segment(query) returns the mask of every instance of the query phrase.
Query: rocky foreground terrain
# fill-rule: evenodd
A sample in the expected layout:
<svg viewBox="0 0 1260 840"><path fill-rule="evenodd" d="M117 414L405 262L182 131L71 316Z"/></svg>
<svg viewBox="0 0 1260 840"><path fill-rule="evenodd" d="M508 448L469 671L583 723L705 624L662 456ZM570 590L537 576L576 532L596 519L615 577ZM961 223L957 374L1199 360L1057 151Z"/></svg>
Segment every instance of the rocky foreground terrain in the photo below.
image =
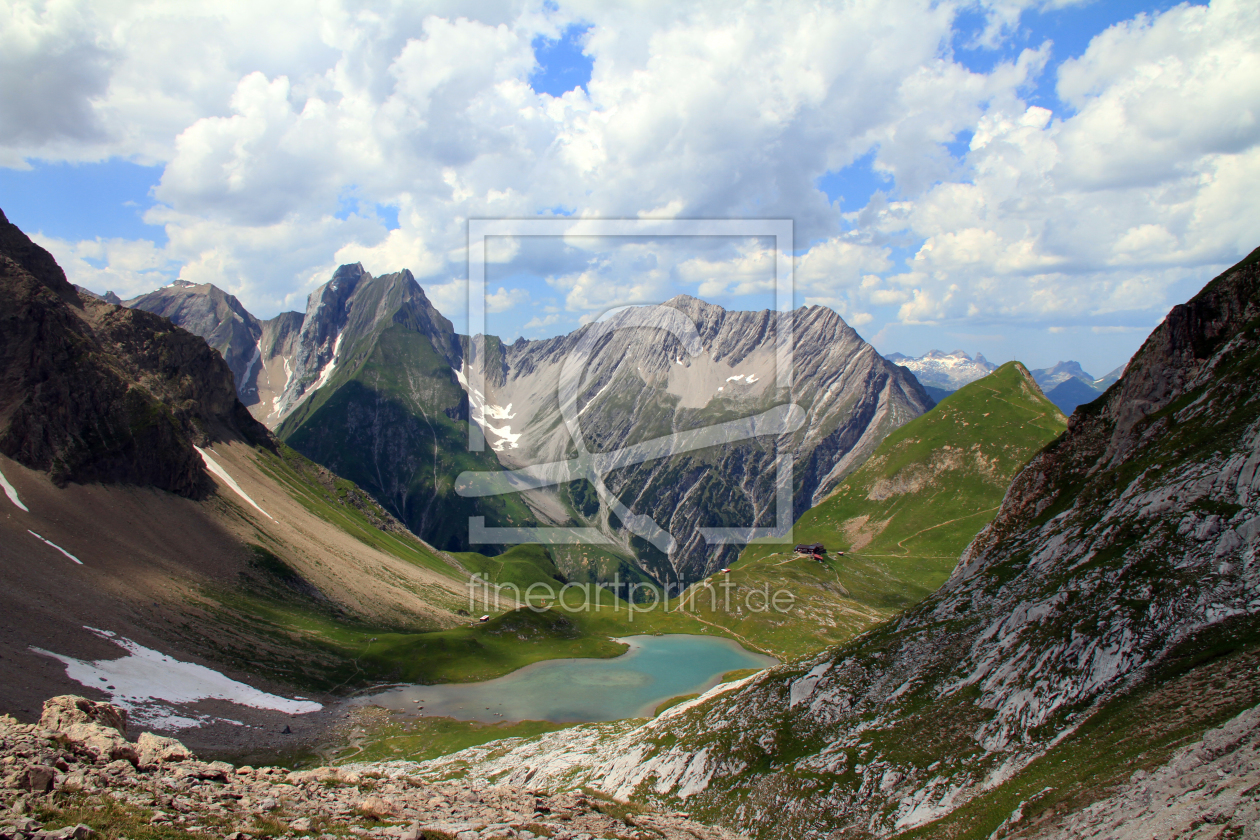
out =
<svg viewBox="0 0 1260 840"><path fill-rule="evenodd" d="M682 840L733 840L741 835L691 822L685 814L653 811L615 801L600 794L577 792L550 794L523 786L485 787L464 782L427 783L395 766L322 767L294 773L279 767L253 767L200 761L177 740L143 732L134 743L125 738L125 713L111 705L68 695L47 700L39 724L25 726L8 716L0 717L0 833L2 840L110 840L115 837L176 836L170 830L234 840L268 837L317 837L327 840L351 835L382 840L478 840L546 837L558 840L592 840L596 838L664 838Z"/></svg>

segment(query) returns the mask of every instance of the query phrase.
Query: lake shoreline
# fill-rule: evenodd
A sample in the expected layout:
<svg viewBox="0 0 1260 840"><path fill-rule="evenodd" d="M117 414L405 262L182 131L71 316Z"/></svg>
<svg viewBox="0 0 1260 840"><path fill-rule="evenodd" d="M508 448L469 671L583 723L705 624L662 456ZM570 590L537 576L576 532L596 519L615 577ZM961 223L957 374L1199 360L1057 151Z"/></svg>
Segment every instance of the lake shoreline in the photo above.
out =
<svg viewBox="0 0 1260 840"><path fill-rule="evenodd" d="M358 693L344 702L345 707L377 706L392 712L427 718L447 717L456 720L490 724L532 721L572 724L650 717L661 704L685 694L701 694L721 682L724 674L735 671L773 667L779 660L751 650L728 638L687 634L654 634L611 638L627 649L618 657L553 659L530 663L505 675L481 682L428 684L397 683Z"/></svg>

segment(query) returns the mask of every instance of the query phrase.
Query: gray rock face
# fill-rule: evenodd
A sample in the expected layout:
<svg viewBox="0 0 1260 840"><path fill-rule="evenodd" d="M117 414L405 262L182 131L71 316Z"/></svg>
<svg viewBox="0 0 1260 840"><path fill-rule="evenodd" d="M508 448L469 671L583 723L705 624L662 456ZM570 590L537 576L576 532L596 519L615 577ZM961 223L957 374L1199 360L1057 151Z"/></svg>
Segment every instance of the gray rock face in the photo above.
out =
<svg viewBox="0 0 1260 840"><path fill-rule="evenodd" d="M649 325L630 327L630 315L615 316L582 368L575 409L586 451L597 453L651 445L664 456L613 470L604 477L609 492L634 515L647 516L672 536L672 551L635 539L611 519L608 505L596 510L588 488L562 487L558 499L574 523L599 529L660 578L694 580L733 561L741 546L708 544L703 527L772 527L777 519L775 451L790 451L793 464L792 519L820 500L865 459L889 432L927 410L932 404L913 376L882 358L830 309L815 306L785 315L768 312L732 312L686 295L669 300L657 315L642 310L633 316ZM473 393L474 417L482 420L487 440L505 466L517 468L560 461L575 455L574 442L560 412L559 393L565 363L574 363L592 325L564 337L509 345L488 364L485 397ZM682 445L674 436L757 415L790 403L803 409L803 423L794 431L676 455ZM790 318L794 339L791 391L777 388L776 325ZM664 327L670 311L680 313L699 339L691 348ZM468 370L462 370L461 381L468 388Z"/></svg>
<svg viewBox="0 0 1260 840"><path fill-rule="evenodd" d="M1154 837L1253 837L1260 825L1260 802L1255 795L1260 783L1260 707L1254 707L1207 733L1201 741L1182 748L1171 760L1151 774L1138 770L1120 790L1068 817L1055 827L1034 828L1021 832L1019 836L1041 840L1143 840ZM1006 822L1009 829L1021 828L1018 812Z"/></svg>
<svg viewBox="0 0 1260 840"><path fill-rule="evenodd" d="M287 371L294 356L303 317L300 313L287 312L267 321L260 320L248 312L235 297L212 285L176 282L148 294L123 302L127 306L160 315L202 338L223 356L235 378L238 396L256 418L272 427L276 422L276 401L288 383Z"/></svg>
<svg viewBox="0 0 1260 840"><path fill-rule="evenodd" d="M1090 718L1099 707L1155 674L1155 665L1254 633L1260 610L1260 361L1260 260L1253 255L1173 311L1142 347L1109 397L1072 416L1067 433L1033 459L1012 483L996 519L972 542L947 585L901 617L808 662L785 665L630 731L596 733L589 728L556 733L508 749L449 757L468 778L507 778L523 765L536 769L534 783L595 784L616 795L633 793L766 836L822 837L844 828L884 836L938 819L1015 775Z"/></svg>

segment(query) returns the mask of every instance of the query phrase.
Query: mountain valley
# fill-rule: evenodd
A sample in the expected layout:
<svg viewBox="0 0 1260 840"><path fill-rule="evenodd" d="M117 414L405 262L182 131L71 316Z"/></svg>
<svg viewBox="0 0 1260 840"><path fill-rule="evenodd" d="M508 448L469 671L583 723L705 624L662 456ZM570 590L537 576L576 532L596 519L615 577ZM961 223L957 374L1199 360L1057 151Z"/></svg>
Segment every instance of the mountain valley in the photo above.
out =
<svg viewBox="0 0 1260 840"><path fill-rule="evenodd" d="M1116 824L1219 826L1246 837L1254 775L1260 652L1260 391L1260 250L1176 308L1105 388L1070 362L1038 372L1007 362L933 400L910 371L882 358L829 308L734 313L685 295L540 342L459 336L407 271L377 277L348 264L312 295L306 312L260 321L213 285L176 284L120 305L72 287L50 256L0 217L0 481L4 708L33 723L45 698L68 691L113 703L137 725L181 736L207 755L342 766L307 776L189 763L210 784L282 785L266 834L438 838L439 823L486 838L547 821L556 807L600 830L761 837L1104 837ZM528 721L478 724L346 704L349 694L386 685L489 680L543 659L617 656L628 634L716 634L777 656L783 665L725 675L712 690L663 703L652 718L565 726ZM746 547L707 544L703 528L775 523L774 455L791 452L793 541L825 544L821 560L764 539ZM521 590L617 580L688 587L650 612L596 587L596 609L567 613L560 602L519 608ZM596 545L470 543L469 516L499 528L582 527L601 535ZM687 435L757 415L796 418L775 434L689 448ZM717 608L711 589L791 594L790 611ZM775 388L774 336L789 321L796 340L791 394ZM568 465L629 447L656 457L614 464L593 486ZM462 494L478 474L545 477L509 496ZM376 812L331 790L346 773L387 798ZM674 536L666 549L628 528L616 506L653 519ZM1065 418L1050 395L1075 382L1097 395ZM46 801L31 790L4 801L79 803L55 770ZM495 605L468 599L473 574L505 598ZM485 436L485 451L468 452L470 422ZM120 795L142 801L137 779L116 785ZM299 808L324 799L316 829ZM487 366L483 389L470 374L481 353ZM14 739L43 737L11 721ZM104 768L83 775L109 791Z"/></svg>
<svg viewBox="0 0 1260 840"><path fill-rule="evenodd" d="M391 679L485 679L544 657L615 655L621 651L605 628L578 627L561 616L497 611L494 620L469 628L468 570L415 536L360 488L280 443L241 405L226 361L203 341L159 316L78 294L49 255L4 219L0 221L0 482L3 633L0 637L0 703L11 713L35 717L44 698L70 690L110 699L143 724L187 732L192 743L207 749L276 748L282 726L317 737L340 694Z"/></svg>

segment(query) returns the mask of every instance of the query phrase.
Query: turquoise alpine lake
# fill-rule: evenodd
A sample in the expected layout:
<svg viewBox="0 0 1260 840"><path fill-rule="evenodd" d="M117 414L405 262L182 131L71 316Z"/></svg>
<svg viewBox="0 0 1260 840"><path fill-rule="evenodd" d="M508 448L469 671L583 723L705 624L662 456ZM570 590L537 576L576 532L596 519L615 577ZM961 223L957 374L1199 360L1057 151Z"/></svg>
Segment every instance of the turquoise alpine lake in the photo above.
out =
<svg viewBox="0 0 1260 840"><path fill-rule="evenodd" d="M702 692L717 684L722 674L730 671L776 665L775 658L747 651L732 640L678 634L657 636L634 636L617 639L630 647L625 654L611 659L558 659L533 663L500 678L477 683L396 686L352 701L358 705L370 705L427 716L444 716L460 720L488 722L538 720L562 723L603 721L650 716L655 706L673 697Z"/></svg>

